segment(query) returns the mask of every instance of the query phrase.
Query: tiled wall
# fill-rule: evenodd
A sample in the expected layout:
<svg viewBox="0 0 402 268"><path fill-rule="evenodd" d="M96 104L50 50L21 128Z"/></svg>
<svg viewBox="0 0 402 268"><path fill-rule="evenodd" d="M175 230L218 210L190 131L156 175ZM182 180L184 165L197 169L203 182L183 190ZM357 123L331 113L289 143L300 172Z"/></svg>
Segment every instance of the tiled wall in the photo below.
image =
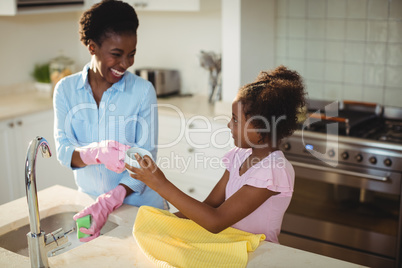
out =
<svg viewBox="0 0 402 268"><path fill-rule="evenodd" d="M300 72L304 77L310 98L332 100L346 99L379 103L385 105L402 107L402 0L277 0L276 49L276 65L283 64Z"/></svg>

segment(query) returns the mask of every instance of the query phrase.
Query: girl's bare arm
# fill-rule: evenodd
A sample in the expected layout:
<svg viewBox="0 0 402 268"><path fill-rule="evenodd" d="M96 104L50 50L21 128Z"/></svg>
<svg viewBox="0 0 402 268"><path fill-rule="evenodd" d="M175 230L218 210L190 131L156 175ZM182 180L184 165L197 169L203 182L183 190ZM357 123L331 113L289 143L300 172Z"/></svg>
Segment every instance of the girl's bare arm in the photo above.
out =
<svg viewBox="0 0 402 268"><path fill-rule="evenodd" d="M201 202L187 195L180 190L169 181L150 158L146 156L144 159L138 156L138 160L142 168L137 168L125 166L137 174L130 175L134 178L142 181L176 207L185 217L190 219L211 232L218 233L242 219L251 213L269 198L277 193L264 188L258 188L246 185L240 189L224 202L224 192L230 173L226 171L222 178L208 197L205 202Z"/></svg>

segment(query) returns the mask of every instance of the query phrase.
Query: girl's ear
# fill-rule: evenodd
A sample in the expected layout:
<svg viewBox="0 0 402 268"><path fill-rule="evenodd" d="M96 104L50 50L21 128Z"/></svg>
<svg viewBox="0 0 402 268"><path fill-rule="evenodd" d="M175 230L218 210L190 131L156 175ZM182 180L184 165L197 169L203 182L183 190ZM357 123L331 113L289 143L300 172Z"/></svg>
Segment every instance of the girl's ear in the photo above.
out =
<svg viewBox="0 0 402 268"><path fill-rule="evenodd" d="M95 55L97 47L95 42L91 40L89 40L87 47L91 55Z"/></svg>

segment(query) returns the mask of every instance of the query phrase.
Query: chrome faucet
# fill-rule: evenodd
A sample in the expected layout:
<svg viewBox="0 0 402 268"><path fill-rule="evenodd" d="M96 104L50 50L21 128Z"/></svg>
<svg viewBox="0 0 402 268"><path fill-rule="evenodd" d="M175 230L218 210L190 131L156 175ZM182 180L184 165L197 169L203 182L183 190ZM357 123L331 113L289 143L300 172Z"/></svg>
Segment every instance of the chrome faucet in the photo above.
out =
<svg viewBox="0 0 402 268"><path fill-rule="evenodd" d="M25 165L25 181L26 191L29 213L30 231L27 235L29 254L32 268L42 267L49 268L48 259L48 251L51 251L52 255L54 255L56 251L63 249L71 244L68 241L67 234L75 230L72 229L65 233L64 234L62 228L59 229L46 235L44 231L41 230L40 225L40 221L36 183L36 160L38 149L40 149L43 157L47 158L51 157L51 154L48 143L44 138L38 136L29 143Z"/></svg>

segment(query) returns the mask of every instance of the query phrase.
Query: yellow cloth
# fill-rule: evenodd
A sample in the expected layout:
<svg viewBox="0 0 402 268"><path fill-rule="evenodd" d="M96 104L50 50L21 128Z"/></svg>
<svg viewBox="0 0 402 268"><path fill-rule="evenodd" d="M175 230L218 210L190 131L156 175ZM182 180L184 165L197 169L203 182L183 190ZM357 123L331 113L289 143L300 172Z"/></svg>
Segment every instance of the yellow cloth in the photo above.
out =
<svg viewBox="0 0 402 268"><path fill-rule="evenodd" d="M265 238L264 234L257 235L235 229L230 227L217 234L211 233L192 221L187 219L182 219L167 211L147 206L142 206L139 209L133 229L133 235L145 255L159 267L168 267L201 268L212 267L216 268L221 267L246 267L248 258L247 251L254 251Z"/></svg>

